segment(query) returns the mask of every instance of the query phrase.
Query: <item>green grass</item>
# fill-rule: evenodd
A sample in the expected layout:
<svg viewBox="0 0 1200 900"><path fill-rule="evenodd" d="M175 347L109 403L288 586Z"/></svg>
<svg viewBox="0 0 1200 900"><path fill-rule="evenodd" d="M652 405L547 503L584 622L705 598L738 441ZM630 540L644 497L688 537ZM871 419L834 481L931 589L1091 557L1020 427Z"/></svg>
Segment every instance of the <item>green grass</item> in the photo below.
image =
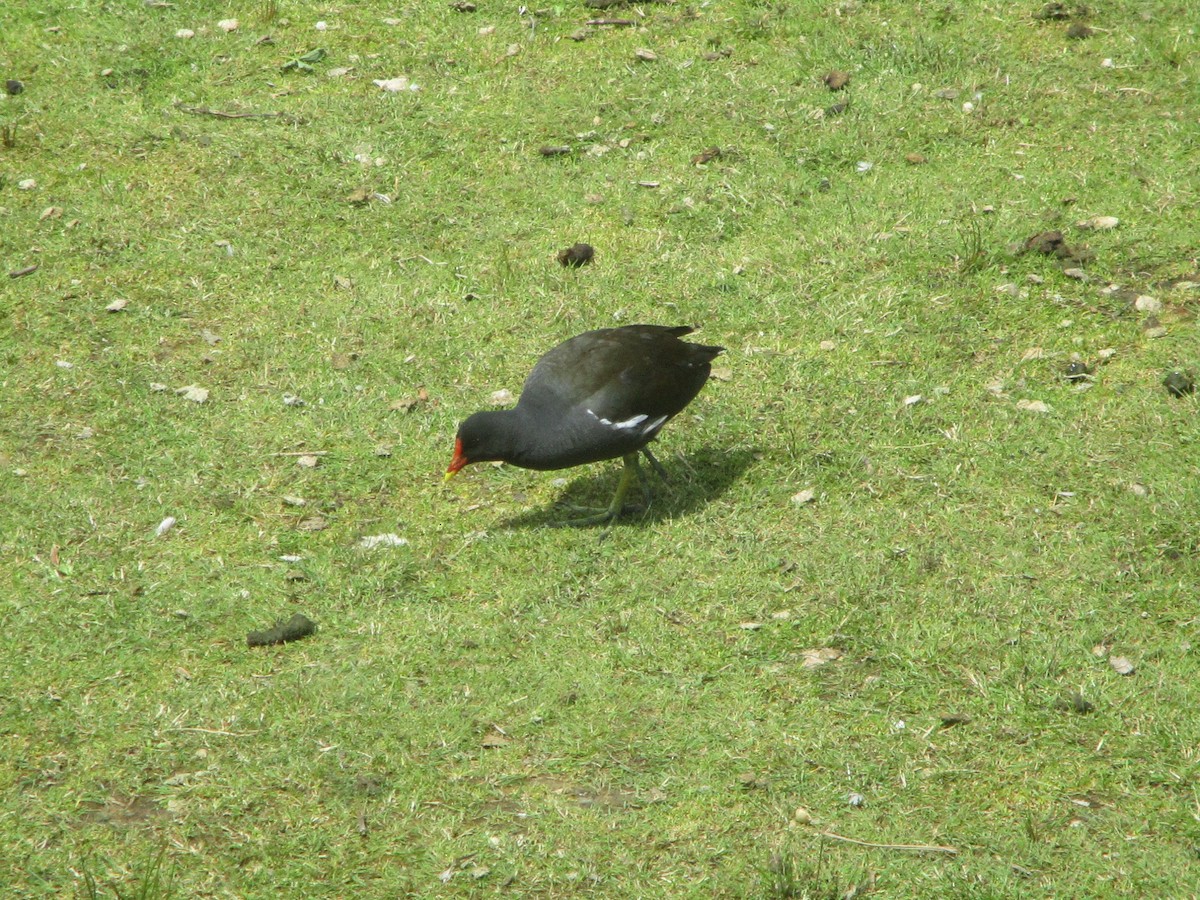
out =
<svg viewBox="0 0 1200 900"><path fill-rule="evenodd" d="M468 15L441 4L146 4L84 0L0 11L0 79L20 78L25 92L0 99L0 266L35 273L0 281L0 881L15 897L840 896L853 887L879 897L1194 896L1200 873L1196 584L1200 581L1200 427L1196 396L1171 398L1163 374L1199 365L1196 275L1198 15L1185 2L1092 3L1089 39L1067 40L1067 23L1034 19L1042 4L831 2L648 4L602 12L642 23L567 39L596 13L575 0L526 14L490 0ZM442 485L457 422L521 380L540 353L579 330L636 321L700 325L699 340L726 345L722 374L664 434L657 453L673 477L647 513L600 532L553 528L556 500L599 503L614 489L618 463L552 474L482 466ZM1095 251L1085 282L1011 246L1050 228ZM297 611L319 623L317 636L280 648L248 650L244 637ZM564 271L553 254L580 239L598 248L595 266ZM1086 391L1061 376L1073 353L1093 364L1112 348ZM318 46L329 54L308 74L279 68ZM401 74L421 90L392 96L371 83ZM1160 299L1160 338L1131 298ZM366 551L359 539L389 532L409 545ZM836 648L841 658L807 669L804 650ZM1116 215L1116 230L1081 232L1076 221ZM820 80L836 67L853 81L836 96ZM204 405L175 393L190 384L210 390ZM895 849L910 844L955 847L957 855ZM1135 674L1117 675L1108 656L1130 658ZM570 156L543 158L542 145L571 145ZM1063 709L1077 691L1095 710ZM349 203L358 188L389 199Z"/></svg>

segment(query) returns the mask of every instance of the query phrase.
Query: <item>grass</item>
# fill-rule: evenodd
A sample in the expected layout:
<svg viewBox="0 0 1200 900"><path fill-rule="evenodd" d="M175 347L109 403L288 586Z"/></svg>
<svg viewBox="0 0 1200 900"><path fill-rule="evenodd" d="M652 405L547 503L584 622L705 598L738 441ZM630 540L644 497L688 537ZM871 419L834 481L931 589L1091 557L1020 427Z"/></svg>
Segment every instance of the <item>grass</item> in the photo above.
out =
<svg viewBox="0 0 1200 900"><path fill-rule="evenodd" d="M1088 39L1067 40L1065 22L1036 20L1041 4L741 2L626 7L604 13L641 22L568 39L594 12L573 1L518 16L515 6L242 4L79 3L7 8L0 16L0 71L26 88L0 100L0 255L5 271L38 270L0 283L0 606L6 643L0 657L0 879L15 896L354 897L516 895L828 897L853 889L883 897L1192 896L1200 878L1195 595L1200 514L1197 397L1171 398L1160 382L1170 368L1198 368L1195 277L1197 16L1185 3L1096 3ZM480 466L443 487L455 426L557 341L588 328L630 321L699 324L699 340L726 346L721 375L665 433L657 451L673 478L648 513L611 531L551 529L557 500L602 503L619 475L616 463L550 475ZM1096 252L1079 282L1056 260L1010 249L1047 228ZM248 650L244 636L297 612L319 623L316 636L281 648ZM553 254L580 239L598 248L595 266L564 271ZM1097 366L1086 391L1061 376L1072 353ZM279 68L319 46L329 54L308 73ZM401 74L421 89L392 96L371 83ZM408 545L363 551L360 538L390 532ZM1076 221L1116 215L1116 230L1081 232ZM1132 299L1156 298L1161 337ZM852 76L843 95L820 82L831 68ZM805 652L823 647L841 656L811 668ZM203 405L176 393L191 384L210 390ZM895 847L953 846L956 856Z"/></svg>

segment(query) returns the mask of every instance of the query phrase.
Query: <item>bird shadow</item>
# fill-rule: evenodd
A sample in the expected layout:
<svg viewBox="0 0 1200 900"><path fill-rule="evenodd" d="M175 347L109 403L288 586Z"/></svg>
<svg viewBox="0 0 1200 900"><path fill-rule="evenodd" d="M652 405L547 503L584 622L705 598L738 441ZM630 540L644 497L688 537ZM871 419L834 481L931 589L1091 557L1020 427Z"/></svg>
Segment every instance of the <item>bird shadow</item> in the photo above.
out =
<svg viewBox="0 0 1200 900"><path fill-rule="evenodd" d="M665 483L643 459L641 466L652 494L649 505L643 507L643 497L638 485L630 489L626 510L612 525L637 525L685 516L709 504L725 493L755 461L752 451L704 448L685 456L660 459L668 479ZM566 525L579 514L566 507L604 508L611 500L621 474L620 459L593 475L579 477L568 484L555 504L505 519L500 525L507 528L523 528Z"/></svg>

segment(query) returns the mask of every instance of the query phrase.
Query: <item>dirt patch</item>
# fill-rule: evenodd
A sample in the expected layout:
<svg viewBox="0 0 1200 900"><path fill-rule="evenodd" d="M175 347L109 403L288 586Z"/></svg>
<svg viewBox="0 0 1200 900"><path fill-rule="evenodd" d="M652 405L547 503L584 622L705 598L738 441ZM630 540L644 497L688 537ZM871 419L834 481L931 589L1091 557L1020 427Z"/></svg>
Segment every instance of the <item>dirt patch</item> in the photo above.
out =
<svg viewBox="0 0 1200 900"><path fill-rule="evenodd" d="M82 803L80 817L84 822L119 827L150 826L166 818L168 814L158 803L144 796L130 796L118 792L110 795L104 801L86 801Z"/></svg>

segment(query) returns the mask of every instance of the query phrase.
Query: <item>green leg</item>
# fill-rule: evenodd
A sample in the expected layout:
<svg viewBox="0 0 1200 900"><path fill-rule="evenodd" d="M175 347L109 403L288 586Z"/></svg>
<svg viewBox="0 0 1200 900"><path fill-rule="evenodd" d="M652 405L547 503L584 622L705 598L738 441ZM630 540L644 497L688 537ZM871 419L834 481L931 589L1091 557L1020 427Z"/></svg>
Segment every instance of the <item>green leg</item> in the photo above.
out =
<svg viewBox="0 0 1200 900"><path fill-rule="evenodd" d="M659 462L651 452L648 446L642 448L640 452L645 455L657 474L664 483L671 481L664 467Z"/></svg>
<svg viewBox="0 0 1200 900"><path fill-rule="evenodd" d="M639 466L637 452L623 456L624 465L616 491L608 508L584 517L566 521L560 524L575 526L585 526L609 523L618 518L624 509L624 500L635 479L641 483L648 502L649 493L644 474ZM576 507L580 511L585 511Z"/></svg>

